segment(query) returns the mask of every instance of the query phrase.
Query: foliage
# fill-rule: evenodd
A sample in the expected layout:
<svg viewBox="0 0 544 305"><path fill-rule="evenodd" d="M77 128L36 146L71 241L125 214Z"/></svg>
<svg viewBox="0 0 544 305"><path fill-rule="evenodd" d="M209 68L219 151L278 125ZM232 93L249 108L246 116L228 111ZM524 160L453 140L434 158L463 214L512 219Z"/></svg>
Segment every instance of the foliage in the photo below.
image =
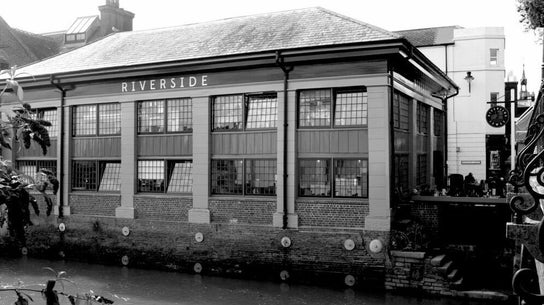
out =
<svg viewBox="0 0 544 305"><path fill-rule="evenodd" d="M53 201L45 191L50 185L55 195L59 188L59 183L53 173L47 170L42 170L37 174L39 179L27 176L13 169L9 161L0 160L0 226L7 222L9 233L24 245L26 241L25 236L25 227L31 225L29 204L36 214L40 213L36 200L27 190L34 188L42 193L47 205L46 213L49 217L53 207ZM21 75L15 66L9 70L0 71L0 75L6 74L10 77L5 80L5 85L0 94L0 98L7 93L14 94L21 105L20 109L13 110L6 107L0 107L0 111L8 118L0 122L0 149L12 149L11 145L12 141L22 143L25 149L29 149L33 141L41 147L44 156L47 152L47 148L51 146L51 143L47 127L52 126L50 122L39 119L29 104L23 102L23 90L15 78ZM14 131L14 139L10 137L10 131Z"/></svg>
<svg viewBox="0 0 544 305"><path fill-rule="evenodd" d="M426 250L429 243L428 234L427 229L420 223L415 221L406 221L404 228L397 228L391 231L391 245L393 249L400 250L417 251L421 251Z"/></svg>
<svg viewBox="0 0 544 305"><path fill-rule="evenodd" d="M540 0L518 0L517 7L518 13L520 13L521 18L521 22L525 25L527 29L533 29L533 30L537 28L544 27L544 1Z"/></svg>
<svg viewBox="0 0 544 305"><path fill-rule="evenodd" d="M33 298L25 292L37 292L41 294L47 305L59 305L59 295L65 297L71 305L90 305L98 303L99 304L113 304L113 301L102 296L96 295L92 290L87 293L66 293L63 282L68 282L74 285L77 291L79 289L75 283L65 277L66 273L64 270L57 273L54 269L45 266L45 270L51 271L55 274L55 278L46 281L45 288L41 290L18 287L0 288L0 292L12 291L16 294L17 298L13 305L28 305L29 301L34 302ZM55 290L55 287L58 282L61 286L62 291Z"/></svg>

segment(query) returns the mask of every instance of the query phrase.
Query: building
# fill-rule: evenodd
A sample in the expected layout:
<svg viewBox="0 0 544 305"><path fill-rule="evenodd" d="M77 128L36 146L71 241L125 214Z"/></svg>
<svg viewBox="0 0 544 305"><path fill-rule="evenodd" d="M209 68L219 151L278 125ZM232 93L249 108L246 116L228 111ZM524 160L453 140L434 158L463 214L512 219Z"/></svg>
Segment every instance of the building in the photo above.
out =
<svg viewBox="0 0 544 305"><path fill-rule="evenodd" d="M443 27L398 31L397 34L404 36L460 86L459 94L448 101L447 139L448 143L447 162L448 174L461 174L465 176L471 171L477 179L484 180L496 175L505 176L509 169L505 163L510 155L508 139L509 135L505 125L499 126L492 126L486 122L486 112L493 106L504 106L505 96L505 68L504 63L505 41L504 30L500 27L464 28L457 26Z"/></svg>
<svg viewBox="0 0 544 305"><path fill-rule="evenodd" d="M167 252L170 266L211 270L220 264L299 272L319 272L354 276L360 280L384 270L395 190L407 190L410 185L429 185L432 179L443 179L442 168L433 166L445 154L444 102L458 91L454 82L406 40L393 33L322 8L311 8L220 20L165 29L114 33L93 43L25 67L22 71L34 76L18 80L25 90L25 98L37 111L38 116L54 122L51 132L54 144L44 157L37 146L9 156L21 170L30 174L43 167L54 170L62 183L57 201L67 227L64 240L72 246L64 254L99 255L88 250L89 235L109 232L103 241L111 246L107 253L116 260L128 252L133 263L153 260L163 262ZM4 96L2 102L18 107L12 96Z"/></svg>
<svg viewBox="0 0 544 305"><path fill-rule="evenodd" d="M12 28L0 17L0 70L8 68L16 65L21 66L47 58L57 54L77 48L97 40L114 32L131 31L133 23L134 14L119 7L119 0L106 0L106 4L99 7L100 15L85 16L76 18L72 25L65 31L50 33L36 34L21 30Z"/></svg>

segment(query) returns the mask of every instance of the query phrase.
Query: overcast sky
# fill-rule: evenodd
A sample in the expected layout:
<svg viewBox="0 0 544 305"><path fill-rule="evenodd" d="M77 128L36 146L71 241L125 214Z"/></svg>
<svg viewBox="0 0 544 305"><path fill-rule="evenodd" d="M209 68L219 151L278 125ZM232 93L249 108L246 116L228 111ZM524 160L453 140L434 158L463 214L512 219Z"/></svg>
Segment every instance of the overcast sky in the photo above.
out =
<svg viewBox="0 0 544 305"><path fill-rule="evenodd" d="M533 32L525 32L519 21L520 17L516 10L516 0L333 0L274 0L270 1L248 0L155 0L151 1L137 0L120 0L120 7L135 13L134 30L160 28L247 15L309 7L319 6L392 31L399 30L454 25L465 27L504 26L506 38L506 72L512 71L517 78L521 77L522 65L525 64L529 90L537 92L540 81L542 58L542 48ZM0 15L10 26L35 33L41 33L66 30L78 16L99 15L98 6L105 4L106 0L2 0L0 6Z"/></svg>

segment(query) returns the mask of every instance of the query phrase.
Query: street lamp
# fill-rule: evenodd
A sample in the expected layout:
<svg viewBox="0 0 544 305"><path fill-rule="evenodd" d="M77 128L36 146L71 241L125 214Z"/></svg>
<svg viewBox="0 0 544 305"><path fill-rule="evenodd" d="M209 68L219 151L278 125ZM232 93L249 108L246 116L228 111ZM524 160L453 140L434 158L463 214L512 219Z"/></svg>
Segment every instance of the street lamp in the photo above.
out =
<svg viewBox="0 0 544 305"><path fill-rule="evenodd" d="M468 82L469 93L471 93L471 83L474 79L475 78L471 75L471 71L467 71L466 74L467 75L463 78Z"/></svg>

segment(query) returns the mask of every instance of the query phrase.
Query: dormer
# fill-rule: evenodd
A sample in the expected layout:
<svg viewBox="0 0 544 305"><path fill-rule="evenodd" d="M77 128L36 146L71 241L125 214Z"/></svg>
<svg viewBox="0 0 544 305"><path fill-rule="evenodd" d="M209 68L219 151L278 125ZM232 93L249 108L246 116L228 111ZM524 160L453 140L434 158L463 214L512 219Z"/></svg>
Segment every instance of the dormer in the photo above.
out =
<svg viewBox="0 0 544 305"><path fill-rule="evenodd" d="M78 17L75 21L70 27L65 34L64 40L66 44L86 44L94 33L99 27L99 17L95 15L95 16Z"/></svg>

